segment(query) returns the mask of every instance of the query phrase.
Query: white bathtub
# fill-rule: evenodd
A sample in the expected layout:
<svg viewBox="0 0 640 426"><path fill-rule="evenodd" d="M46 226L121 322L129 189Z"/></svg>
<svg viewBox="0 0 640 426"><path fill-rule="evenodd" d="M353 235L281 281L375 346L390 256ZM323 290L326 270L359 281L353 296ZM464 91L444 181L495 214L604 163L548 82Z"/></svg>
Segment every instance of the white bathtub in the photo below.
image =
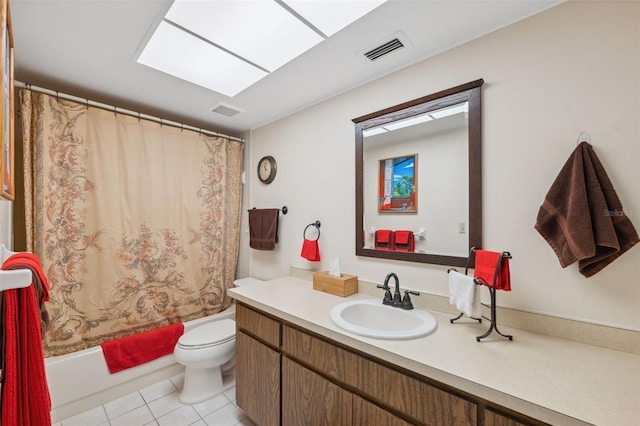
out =
<svg viewBox="0 0 640 426"><path fill-rule="evenodd" d="M113 374L109 373L101 347L97 346L88 349L64 355L46 358L45 363L47 379L52 401L52 421L56 422L96 407L150 385L178 374L184 371L184 367L176 362L172 354L157 359L142 365ZM224 311L214 315L197 319L184 323L186 332L204 323L227 318L235 319L235 302L230 307Z"/></svg>

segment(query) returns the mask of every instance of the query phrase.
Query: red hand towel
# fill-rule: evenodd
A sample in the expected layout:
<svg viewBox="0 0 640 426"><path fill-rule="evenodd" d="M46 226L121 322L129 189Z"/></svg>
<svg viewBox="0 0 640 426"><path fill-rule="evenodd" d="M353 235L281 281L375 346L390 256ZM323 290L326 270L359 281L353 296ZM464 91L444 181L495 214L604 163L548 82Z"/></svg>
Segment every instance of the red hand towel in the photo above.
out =
<svg viewBox="0 0 640 426"><path fill-rule="evenodd" d="M172 353L180 337L184 332L184 325L181 323L177 323L149 331L103 343L101 346L109 370L112 374L153 360Z"/></svg>
<svg viewBox="0 0 640 426"><path fill-rule="evenodd" d="M376 238L378 243L389 243L390 239L390 234L392 233L388 230L378 230L376 234Z"/></svg>
<svg viewBox="0 0 640 426"><path fill-rule="evenodd" d="M401 244L405 245L409 243L409 236L411 232L412 231L401 230L397 230L399 231L395 231L395 243L397 244Z"/></svg>
<svg viewBox="0 0 640 426"><path fill-rule="evenodd" d="M482 250L476 250L475 255L475 266L474 277L483 279L489 286L493 286L494 277L495 275L497 262L502 254L497 252ZM508 258L502 258L500 271L496 279L496 289L507 291L511 291L509 260Z"/></svg>
<svg viewBox="0 0 640 426"><path fill-rule="evenodd" d="M301 253L301 257L302 257L310 261L320 261L319 245L317 240L309 240L305 238L303 242Z"/></svg>
<svg viewBox="0 0 640 426"><path fill-rule="evenodd" d="M6 260L2 266L2 270L15 269L31 269L34 283L27 288L11 289L4 292L4 316L2 320L5 327L5 341L3 362L2 407L1 423L5 425L20 425L47 426L51 425L51 401L46 377L39 303L49 299L47 280L38 257L31 253L17 253ZM41 301L37 300L35 285L39 285L43 295Z"/></svg>

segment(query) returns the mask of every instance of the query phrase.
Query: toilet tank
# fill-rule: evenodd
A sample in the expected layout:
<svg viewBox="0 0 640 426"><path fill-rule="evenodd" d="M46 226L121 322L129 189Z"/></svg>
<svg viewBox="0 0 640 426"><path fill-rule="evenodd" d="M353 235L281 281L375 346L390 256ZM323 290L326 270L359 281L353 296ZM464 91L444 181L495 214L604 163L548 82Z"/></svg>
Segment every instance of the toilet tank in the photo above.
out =
<svg viewBox="0 0 640 426"><path fill-rule="evenodd" d="M249 277L247 278L236 279L233 284L237 287L238 287L257 284L262 283L264 283L264 281L256 278Z"/></svg>

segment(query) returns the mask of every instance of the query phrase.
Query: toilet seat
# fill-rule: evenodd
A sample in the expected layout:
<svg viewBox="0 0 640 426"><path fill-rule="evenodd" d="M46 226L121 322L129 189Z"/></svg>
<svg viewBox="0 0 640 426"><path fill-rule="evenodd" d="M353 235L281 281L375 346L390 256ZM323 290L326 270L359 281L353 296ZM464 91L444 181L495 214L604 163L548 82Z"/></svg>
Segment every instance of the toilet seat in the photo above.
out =
<svg viewBox="0 0 640 426"><path fill-rule="evenodd" d="M221 345L235 339L235 321L230 319L223 319L225 320L216 321L199 326L181 336L178 341L178 346L187 350L193 350Z"/></svg>

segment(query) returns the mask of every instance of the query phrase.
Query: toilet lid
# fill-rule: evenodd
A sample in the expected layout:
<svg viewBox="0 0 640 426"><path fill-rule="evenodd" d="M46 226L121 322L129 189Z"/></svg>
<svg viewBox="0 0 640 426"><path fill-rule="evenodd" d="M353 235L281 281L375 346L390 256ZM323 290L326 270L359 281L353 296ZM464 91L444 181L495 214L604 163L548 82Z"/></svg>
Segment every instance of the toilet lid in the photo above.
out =
<svg viewBox="0 0 640 426"><path fill-rule="evenodd" d="M178 341L178 345L185 347L195 347L212 346L225 343L235 338L235 321L230 319L223 319L225 320L214 321L197 327L189 331L181 336Z"/></svg>

